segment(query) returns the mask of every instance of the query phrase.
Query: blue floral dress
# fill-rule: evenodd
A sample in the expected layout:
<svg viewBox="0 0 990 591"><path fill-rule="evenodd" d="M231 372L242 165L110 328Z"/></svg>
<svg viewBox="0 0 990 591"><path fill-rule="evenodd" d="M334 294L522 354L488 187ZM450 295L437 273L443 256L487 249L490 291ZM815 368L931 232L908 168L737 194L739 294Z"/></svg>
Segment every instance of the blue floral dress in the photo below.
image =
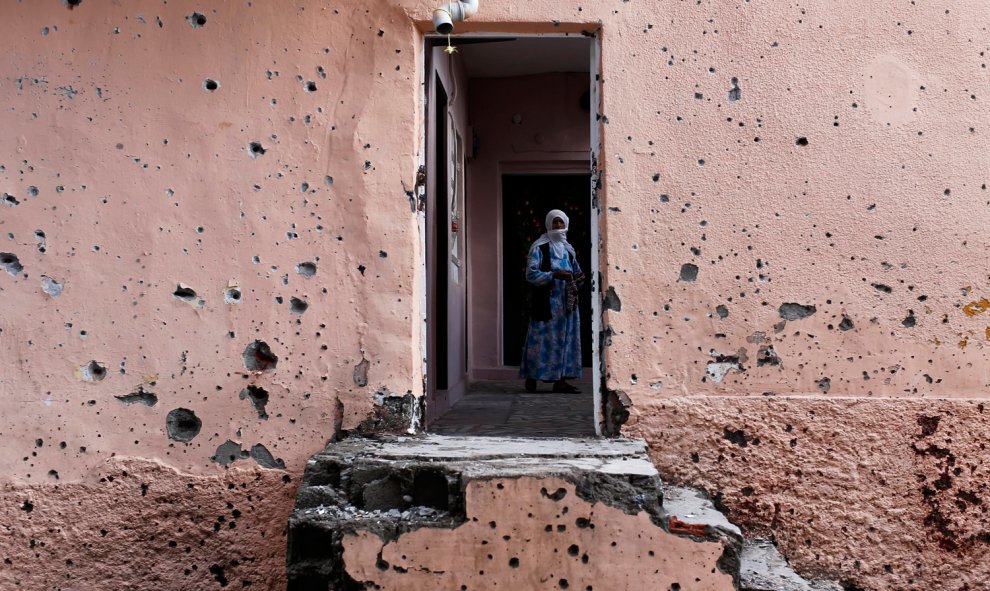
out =
<svg viewBox="0 0 990 591"><path fill-rule="evenodd" d="M541 249L534 246L529 253L526 280L535 286L545 286L552 282L550 297L551 320L530 320L520 370L520 378L547 381L555 381L565 378L577 378L581 376L582 368L579 309L576 305L570 313L566 313L566 291L567 281L553 278L552 272L556 270L567 270L577 276L582 272L576 260L572 261L566 250L563 257L557 258L550 248L551 272L541 271L542 255Z"/></svg>

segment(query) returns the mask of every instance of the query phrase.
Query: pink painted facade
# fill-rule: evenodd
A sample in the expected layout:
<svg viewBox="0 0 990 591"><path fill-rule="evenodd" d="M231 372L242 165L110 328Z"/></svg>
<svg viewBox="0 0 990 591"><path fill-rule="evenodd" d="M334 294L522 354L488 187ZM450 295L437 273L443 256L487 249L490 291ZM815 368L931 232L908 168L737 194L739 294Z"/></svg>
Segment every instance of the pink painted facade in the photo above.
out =
<svg viewBox="0 0 990 591"><path fill-rule="evenodd" d="M126 567L150 574L132 587L207 588L223 578L277 589L284 560L284 525L303 463L339 430L355 430L386 396L424 395L425 256L416 180L423 144L423 34L433 5L419 1L347 3L73 2L7 3L0 24L9 51L0 68L0 196L0 371L4 536L0 588L95 588L104 584L102 564L126 546ZM754 2L528 2L489 0L460 32L594 32L601 45L601 274L622 305L603 314L612 339L605 352L606 388L626 392L633 404L623 434L645 438L663 476L715 492L749 532L771 532L799 569L833 575L867 589L977 589L988 579L986 399L990 285L985 267L988 196L988 9L984 3L833 2L804 6ZM277 360L248 351L257 340L267 344Z"/></svg>

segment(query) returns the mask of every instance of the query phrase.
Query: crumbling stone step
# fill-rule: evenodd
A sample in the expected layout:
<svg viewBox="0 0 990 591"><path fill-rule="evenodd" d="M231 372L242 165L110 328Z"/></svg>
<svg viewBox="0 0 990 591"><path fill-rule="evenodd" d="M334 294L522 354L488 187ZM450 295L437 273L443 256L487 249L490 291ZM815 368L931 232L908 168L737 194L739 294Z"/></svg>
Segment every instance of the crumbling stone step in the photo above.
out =
<svg viewBox="0 0 990 591"><path fill-rule="evenodd" d="M376 439L351 438L334 444L310 459L290 522L287 570L290 591L374 589L682 589L734 590L738 584L738 543L719 526L671 533L662 506L661 481L642 441L619 439L541 439L431 436Z"/></svg>

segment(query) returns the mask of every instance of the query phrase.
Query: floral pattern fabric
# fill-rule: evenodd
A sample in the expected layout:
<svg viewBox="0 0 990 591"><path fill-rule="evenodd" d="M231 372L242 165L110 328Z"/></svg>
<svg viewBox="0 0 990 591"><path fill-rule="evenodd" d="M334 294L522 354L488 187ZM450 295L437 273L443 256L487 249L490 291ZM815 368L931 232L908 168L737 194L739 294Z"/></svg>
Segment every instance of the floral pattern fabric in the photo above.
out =
<svg viewBox="0 0 990 591"><path fill-rule="evenodd" d="M533 285L544 286L552 282L550 297L551 319L546 321L530 320L520 370L520 378L546 381L555 381L565 378L579 378L582 372L579 311L576 306L568 314L566 307L568 281L553 278L552 271L567 270L578 276L581 270L575 259L572 266L571 257L565 252L563 257L557 258L550 248L551 272L541 271L542 255L540 248L531 248L529 255L526 276L526 280Z"/></svg>

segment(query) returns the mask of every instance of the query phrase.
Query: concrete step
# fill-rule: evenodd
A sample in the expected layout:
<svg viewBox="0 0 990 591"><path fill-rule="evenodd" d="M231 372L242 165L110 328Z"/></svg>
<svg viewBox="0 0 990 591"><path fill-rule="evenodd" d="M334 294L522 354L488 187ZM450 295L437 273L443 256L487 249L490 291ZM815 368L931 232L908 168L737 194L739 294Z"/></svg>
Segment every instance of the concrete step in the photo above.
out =
<svg viewBox="0 0 990 591"><path fill-rule="evenodd" d="M838 585L799 577L769 540L745 541L739 528L725 517L701 490L663 484L643 441L623 439L562 439L426 435L413 437L352 438L332 444L309 460L289 525L287 568L289 591L318 591L368 589L487 589L491 588L658 589L715 589L751 591L842 591Z"/></svg>
<svg viewBox="0 0 990 591"><path fill-rule="evenodd" d="M287 565L290 591L326 591L332 589L441 589L535 588L536 581L550 582L539 588L610 589L736 589L738 584L739 539L727 522L700 527L669 531L671 517L662 508L662 483L642 441L619 439L536 439L427 436L371 439L353 438L333 444L309 460L290 523ZM674 498L688 499L687 492L675 491ZM681 511L679 519L694 519Z"/></svg>

